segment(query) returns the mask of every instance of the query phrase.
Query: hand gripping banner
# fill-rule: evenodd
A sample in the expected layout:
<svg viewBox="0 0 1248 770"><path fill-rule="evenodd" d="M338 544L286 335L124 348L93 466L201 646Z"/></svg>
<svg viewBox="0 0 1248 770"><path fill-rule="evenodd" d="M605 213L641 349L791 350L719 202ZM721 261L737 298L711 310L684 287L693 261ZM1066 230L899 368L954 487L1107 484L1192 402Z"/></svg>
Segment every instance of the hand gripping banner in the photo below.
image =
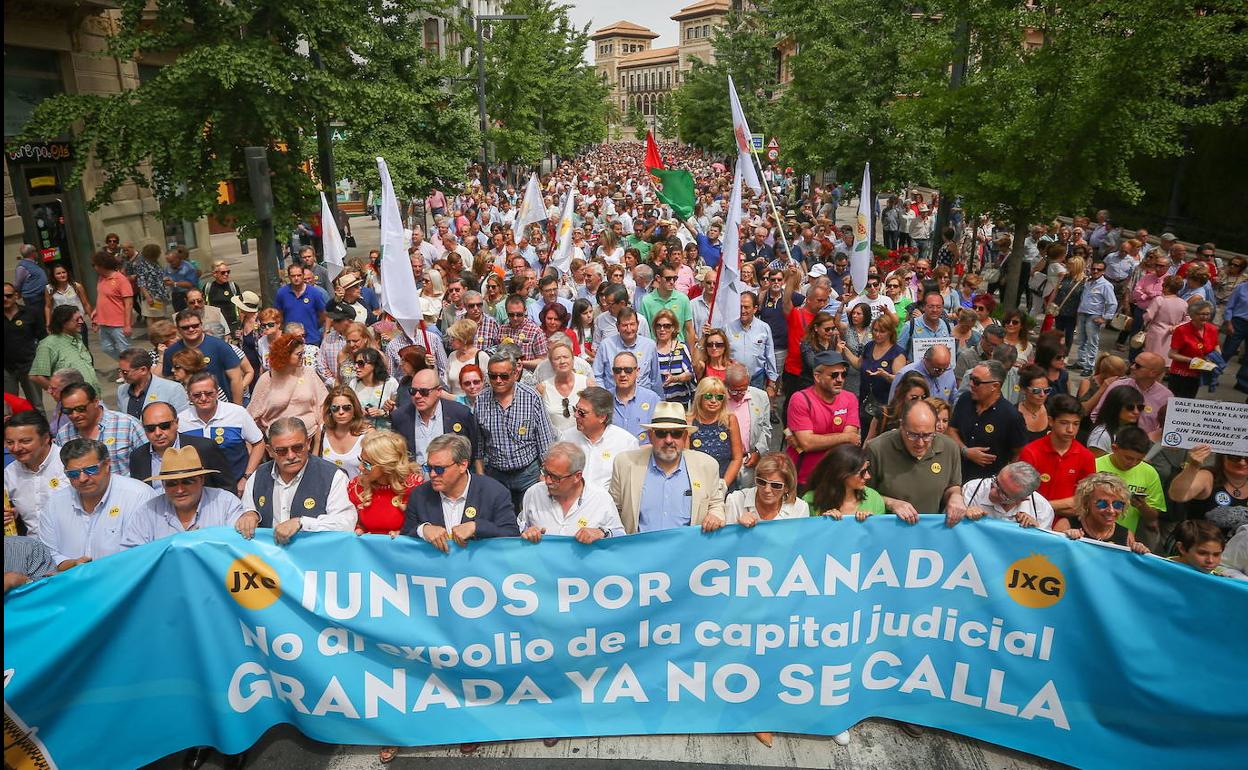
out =
<svg viewBox="0 0 1248 770"><path fill-rule="evenodd" d="M227 528L193 532L100 560L9 593L4 601L6 764L18 767L136 767L195 744L242 752L272 725L289 721L313 739L332 743L410 745L596 735L780 732L832 735L872 715L928 725L1081 767L1231 767L1248 757L1248 587L1167 562L990 520L945 527L940 517L926 516L913 527L887 516L861 523L817 518L729 528L707 535L693 528L581 544L566 538L490 540L442 554L423 542L402 538L303 533L289 547L276 546L266 530L247 542Z"/></svg>

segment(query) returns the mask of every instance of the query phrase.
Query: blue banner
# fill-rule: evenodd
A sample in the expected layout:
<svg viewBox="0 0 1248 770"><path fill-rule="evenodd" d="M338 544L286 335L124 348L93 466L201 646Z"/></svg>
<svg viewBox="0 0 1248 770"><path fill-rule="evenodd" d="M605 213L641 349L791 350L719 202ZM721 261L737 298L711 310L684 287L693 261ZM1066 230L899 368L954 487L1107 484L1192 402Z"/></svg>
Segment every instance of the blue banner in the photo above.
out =
<svg viewBox="0 0 1248 770"><path fill-rule="evenodd" d="M264 530L248 542L227 528L190 533L88 564L6 595L4 629L6 763L42 756L50 767L136 767L195 744L242 752L273 724L290 721L311 738L331 743L422 745L544 737L768 731L832 735L874 715L940 728L1081 767L1231 767L1248 757L1248 587L1156 559L989 520L946 528L939 517L926 516L914 527L887 516L868 521L794 520L704 534L694 528L580 544L568 538L485 540L445 555L415 539L304 533L282 548Z"/></svg>

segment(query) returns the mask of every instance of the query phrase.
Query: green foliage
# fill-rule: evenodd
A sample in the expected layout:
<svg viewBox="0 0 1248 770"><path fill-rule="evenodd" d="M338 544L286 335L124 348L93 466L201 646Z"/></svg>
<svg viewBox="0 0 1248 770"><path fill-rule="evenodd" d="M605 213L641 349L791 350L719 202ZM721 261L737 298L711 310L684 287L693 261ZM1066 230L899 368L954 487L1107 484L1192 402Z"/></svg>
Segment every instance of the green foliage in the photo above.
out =
<svg viewBox="0 0 1248 770"><path fill-rule="evenodd" d="M495 22L485 47L487 107L490 120L489 137L494 142L497 158L502 161L535 163L548 151L568 156L606 137L609 88L582 57L588 42L588 28L576 29L568 15L568 6L548 0L510 0L504 4L504 13L528 15L528 20Z"/></svg>
<svg viewBox="0 0 1248 770"><path fill-rule="evenodd" d="M716 60L713 65L695 60L693 67L671 97L680 141L720 154L735 154L727 80L729 74L733 77L747 121L752 131L765 132L772 126L773 105L770 101L775 88L775 69L773 61L774 37L765 27L761 15L753 13L741 14L729 13L724 26L716 31L712 40Z"/></svg>
<svg viewBox="0 0 1248 770"><path fill-rule="evenodd" d="M674 97L670 94L666 94L659 97L656 107L656 115L659 134L666 139L675 138L679 133L678 116L674 104Z"/></svg>
<svg viewBox="0 0 1248 770"><path fill-rule="evenodd" d="M630 109L627 116L627 125L633 129L635 139L638 141L644 141L648 131L648 126L646 118L641 112L634 109Z"/></svg>
<svg viewBox="0 0 1248 770"><path fill-rule="evenodd" d="M428 59L421 48L421 26L410 21L413 14L438 10L426 0L254 0L244 3L207 3L178 0L119 0L121 19L107 54L125 60L172 61L135 89L112 95L63 94L38 105L22 139L40 139L71 130L84 151L78 154L71 184L79 181L91 156L100 164L100 179L90 206L98 208L129 181L150 188L161 203L164 218L193 220L208 214L235 221L248 232L255 225L242 154L245 146L268 146L275 206L275 224L280 228L318 209L314 180L305 172L305 161L314 155L317 115L339 123L349 138L338 146L341 174L367 181L375 154L389 158L397 187L406 194L424 191L436 175L459 175L466 160L465 149L476 143L470 114L458 100L441 97L450 71L445 63ZM232 179L238 200L233 204L217 204L217 184ZM308 55L309 48L321 54L323 70Z"/></svg>

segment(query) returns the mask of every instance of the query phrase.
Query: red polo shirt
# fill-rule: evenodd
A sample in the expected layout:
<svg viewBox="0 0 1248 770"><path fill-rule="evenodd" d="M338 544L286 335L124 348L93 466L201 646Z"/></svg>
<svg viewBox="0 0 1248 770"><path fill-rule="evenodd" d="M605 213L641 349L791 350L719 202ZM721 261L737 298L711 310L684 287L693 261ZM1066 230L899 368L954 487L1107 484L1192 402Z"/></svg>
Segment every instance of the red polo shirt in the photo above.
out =
<svg viewBox="0 0 1248 770"><path fill-rule="evenodd" d="M1041 473L1041 482L1038 493L1047 500L1063 499L1073 496L1077 483L1083 478L1096 472L1095 458L1087 447L1076 440L1064 455L1059 455L1052 445L1050 437L1046 435L1027 444L1021 451L1019 459L1030 464Z"/></svg>

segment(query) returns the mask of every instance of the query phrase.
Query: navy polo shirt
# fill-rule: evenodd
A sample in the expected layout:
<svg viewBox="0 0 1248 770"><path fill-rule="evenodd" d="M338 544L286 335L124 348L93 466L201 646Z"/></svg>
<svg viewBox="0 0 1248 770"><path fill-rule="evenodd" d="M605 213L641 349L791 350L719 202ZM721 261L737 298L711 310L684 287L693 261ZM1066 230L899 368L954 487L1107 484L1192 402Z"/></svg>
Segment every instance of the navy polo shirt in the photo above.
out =
<svg viewBox="0 0 1248 770"><path fill-rule="evenodd" d="M997 458L989 465L983 466L964 458L962 465L964 481L995 476L1027 442L1025 422L1015 406L1002 397L982 413L978 413L975 403L969 394L957 400L951 417L950 426L957 430L965 446L986 449Z"/></svg>

